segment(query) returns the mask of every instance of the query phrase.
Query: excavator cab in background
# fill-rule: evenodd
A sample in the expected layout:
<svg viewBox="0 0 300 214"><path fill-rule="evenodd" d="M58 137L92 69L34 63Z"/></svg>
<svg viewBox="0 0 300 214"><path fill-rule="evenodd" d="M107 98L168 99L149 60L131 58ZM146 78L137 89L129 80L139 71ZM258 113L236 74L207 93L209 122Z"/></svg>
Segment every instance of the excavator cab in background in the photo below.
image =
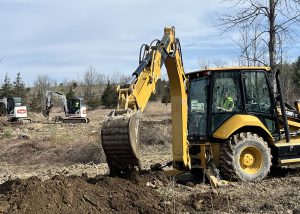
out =
<svg viewBox="0 0 300 214"><path fill-rule="evenodd" d="M23 100L22 98L18 97L7 97L9 98L2 97L4 98L0 98L0 104L1 102L4 108L4 111L7 117L9 122L26 123L32 122L31 121L27 116L27 107L24 105Z"/></svg>
<svg viewBox="0 0 300 214"><path fill-rule="evenodd" d="M202 170L214 185L218 186L223 179L231 180L258 181L266 177L272 166L287 166L300 164L300 121L299 102L296 102L295 107L288 108L282 95L279 77L279 70L276 71L277 95L273 93L268 77L271 71L269 67L241 67L208 69L185 74L183 66L179 40L175 36L175 28L165 28L165 33L162 40L155 40L149 45L143 45L144 50L138 67L134 73L131 81L127 84L119 86L118 90L119 94L118 107L103 121L101 133L101 140L111 174L118 175L141 167L139 150L138 133L138 127L140 115L148 101L151 93L155 91L155 84L160 75L161 66L165 64L169 76L171 96L172 122L173 168L178 170L196 172Z"/></svg>
<svg viewBox="0 0 300 214"><path fill-rule="evenodd" d="M85 104L82 98L76 98L72 99L68 99L67 101L68 111L66 115L73 116L71 115L76 115L76 114L81 117L86 117L86 110L82 109L87 107L85 107Z"/></svg>
<svg viewBox="0 0 300 214"><path fill-rule="evenodd" d="M66 99L65 95L58 92L53 92L48 90L45 95L46 103L45 107L42 111L43 116L47 118L49 117L52 106L53 108L52 97L54 96L60 99L60 100L63 105L64 112L65 114L65 118L59 117L55 117L52 119L56 122L71 123L87 123L89 122L89 118L87 118L87 113L86 111L87 109L82 98L80 98Z"/></svg>

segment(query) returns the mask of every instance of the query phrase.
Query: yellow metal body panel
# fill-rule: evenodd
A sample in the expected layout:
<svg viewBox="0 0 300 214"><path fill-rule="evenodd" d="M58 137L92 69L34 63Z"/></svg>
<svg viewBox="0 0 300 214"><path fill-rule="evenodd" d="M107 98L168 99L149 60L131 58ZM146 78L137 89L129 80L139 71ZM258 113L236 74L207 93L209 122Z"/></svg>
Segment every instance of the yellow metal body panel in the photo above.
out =
<svg viewBox="0 0 300 214"><path fill-rule="evenodd" d="M295 136L297 137L292 137L292 139L287 143L284 139L276 143L275 142L275 146L281 148L279 147L284 147L288 146L292 147L295 146L299 146L300 144L300 136ZM289 166L296 165L300 164L300 158L295 158L296 157L292 158L284 159L279 159L278 161L281 166Z"/></svg>
<svg viewBox="0 0 300 214"><path fill-rule="evenodd" d="M188 152L187 129L187 114L188 110L186 86L186 79L182 65L181 58L178 51L177 51L174 58L168 57L165 63L168 74L170 85L171 98L172 120L172 134L173 156L173 163L176 164L176 162L182 162L186 168L190 168L190 160Z"/></svg>
<svg viewBox="0 0 300 214"><path fill-rule="evenodd" d="M300 123L299 122L291 121L293 120L288 120L288 125L298 129L300 128Z"/></svg>
<svg viewBox="0 0 300 214"><path fill-rule="evenodd" d="M287 118L288 126L289 130L292 132L298 131L300 128L300 120L296 118L292 117L289 117L287 114ZM278 117L280 121L283 121L282 116L282 114L280 109L278 106L277 111L277 115L280 117ZM280 128L283 128L283 124L282 125L281 123Z"/></svg>
<svg viewBox="0 0 300 214"><path fill-rule="evenodd" d="M270 67L262 67L252 66L250 67L246 66L242 66L240 67L230 67L214 68L208 68L203 70L195 71L187 74L199 73L208 71L227 71L238 70L236 71L243 70L263 70L270 73L271 69Z"/></svg>
<svg viewBox="0 0 300 214"><path fill-rule="evenodd" d="M298 101L297 100L294 104L294 106L298 113L299 111L300 113L300 102Z"/></svg>
<svg viewBox="0 0 300 214"><path fill-rule="evenodd" d="M220 150L220 145L219 143L215 143L207 142L203 144L199 144L199 145L201 148L200 150L199 157L201 164L199 167L203 169L207 168L207 165L206 160L208 156L209 155L213 160L213 161L217 168L218 167L220 166L220 160L219 160L221 149ZM193 145L195 145L194 143Z"/></svg>
<svg viewBox="0 0 300 214"><path fill-rule="evenodd" d="M213 137L219 139L227 139L236 131L241 128L246 127L258 127L264 130L272 141L273 141L273 138L271 134L267 128L265 126L257 117L250 115L242 115L239 114L235 115L230 118L225 122L213 133Z"/></svg>
<svg viewBox="0 0 300 214"><path fill-rule="evenodd" d="M260 70L271 71L271 68L270 67L266 67L250 66L242 66L238 67L231 67L215 68L209 68L204 70L215 71L219 71L234 70Z"/></svg>
<svg viewBox="0 0 300 214"><path fill-rule="evenodd" d="M159 78L160 78L161 74L160 64L161 58L161 54L159 51L155 50L152 53L152 59L153 59L150 66L145 68L143 72L141 73L139 78L135 85L133 90L131 96L129 96L129 103L136 104L139 110L143 111L151 95L155 90L156 83Z"/></svg>
<svg viewBox="0 0 300 214"><path fill-rule="evenodd" d="M282 166L286 166L300 164L300 158L291 158L293 159L289 159L279 160L280 165Z"/></svg>
<svg viewBox="0 0 300 214"><path fill-rule="evenodd" d="M293 146L300 145L300 136L295 136L297 137L292 137L290 141L290 142L287 143L284 138L283 140L282 140L276 143L275 144L276 147L291 146Z"/></svg>

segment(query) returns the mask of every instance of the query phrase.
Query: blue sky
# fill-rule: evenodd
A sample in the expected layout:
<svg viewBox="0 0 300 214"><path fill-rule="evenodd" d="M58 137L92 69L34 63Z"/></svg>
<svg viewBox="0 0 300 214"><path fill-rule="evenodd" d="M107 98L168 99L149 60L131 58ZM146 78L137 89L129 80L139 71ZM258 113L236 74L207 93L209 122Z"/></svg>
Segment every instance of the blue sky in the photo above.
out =
<svg viewBox="0 0 300 214"><path fill-rule="evenodd" d="M220 59L233 64L239 52L238 48L232 40L236 37L236 32L227 33L222 36L213 24L215 12L228 7L219 0L202 1L196 0L143 0L112 0L108 1L86 0L0 0L0 22L2 29L0 36L0 80L3 81L3 76L7 72L11 78L15 78L16 73L20 72L26 84L32 84L37 74L46 74L59 81L77 79L92 65L99 72L108 74L114 72L131 74L137 66L139 50L141 44L150 42L154 39L162 37L164 26L176 26L176 36L181 40L183 52L183 59L186 71L191 71L199 69L199 59ZM287 55L293 58L298 56L299 44L296 40L288 49Z"/></svg>

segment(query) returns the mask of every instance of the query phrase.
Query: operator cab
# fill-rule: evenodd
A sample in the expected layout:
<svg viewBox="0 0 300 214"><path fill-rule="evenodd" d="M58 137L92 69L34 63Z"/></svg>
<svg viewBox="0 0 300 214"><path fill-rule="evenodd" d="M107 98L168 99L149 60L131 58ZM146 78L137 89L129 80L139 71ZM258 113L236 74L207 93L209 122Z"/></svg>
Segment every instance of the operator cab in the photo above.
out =
<svg viewBox="0 0 300 214"><path fill-rule="evenodd" d="M80 112L81 107L85 106L84 102L82 98L74 98L76 99L71 99L67 100L67 103L69 112L66 113L68 114L79 114Z"/></svg>
<svg viewBox="0 0 300 214"><path fill-rule="evenodd" d="M279 130L277 120L275 100L272 92L268 78L268 74L271 70L267 67L240 67L238 68L229 68L207 69L186 74L189 80L188 117L188 141L192 142L212 140L214 132L227 120L234 115L240 114L255 115L264 124L275 139L279 134Z"/></svg>
<svg viewBox="0 0 300 214"><path fill-rule="evenodd" d="M15 107L19 107L23 106L23 99L19 97L9 97L11 98L7 98L7 114L9 115L13 115L14 113Z"/></svg>

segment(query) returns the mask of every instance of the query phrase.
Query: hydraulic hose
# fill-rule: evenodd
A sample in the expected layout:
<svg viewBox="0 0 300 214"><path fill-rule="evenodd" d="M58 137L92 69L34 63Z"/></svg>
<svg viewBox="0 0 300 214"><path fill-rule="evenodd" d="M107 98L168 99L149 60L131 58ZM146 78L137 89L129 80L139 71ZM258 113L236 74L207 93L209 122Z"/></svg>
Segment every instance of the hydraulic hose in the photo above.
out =
<svg viewBox="0 0 300 214"><path fill-rule="evenodd" d="M149 46L147 44L143 44L140 48L139 59L139 65L141 63L145 56L146 51L150 50L149 49ZM142 53L143 51L143 55Z"/></svg>
<svg viewBox="0 0 300 214"><path fill-rule="evenodd" d="M159 47L161 44L163 50L166 55L173 58L175 56L177 48L177 45L179 45L180 51L181 53L181 47L178 39L175 40L175 43L171 44L173 45L173 51L171 55L166 49L165 45L159 39L155 39L149 44L151 45L143 44L140 49L139 60L139 65L137 69L133 72L132 77L128 83L128 84L132 84L152 59L152 55L150 53L154 43L156 42L155 47ZM182 61L182 55L181 57L181 63Z"/></svg>

